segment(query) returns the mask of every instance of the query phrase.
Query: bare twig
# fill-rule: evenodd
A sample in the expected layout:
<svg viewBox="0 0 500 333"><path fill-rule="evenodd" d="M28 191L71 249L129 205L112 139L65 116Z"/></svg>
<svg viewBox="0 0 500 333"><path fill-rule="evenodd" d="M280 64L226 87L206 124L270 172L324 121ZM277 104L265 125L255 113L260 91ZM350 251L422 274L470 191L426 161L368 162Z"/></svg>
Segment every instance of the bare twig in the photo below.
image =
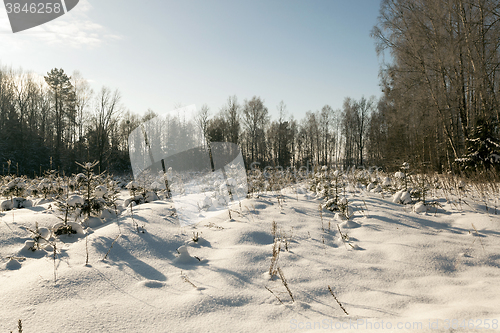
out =
<svg viewBox="0 0 500 333"><path fill-rule="evenodd" d="M113 246L118 239L121 235L120 233L114 240L111 245L103 259L103 260L107 260L106 259L110 252Z"/></svg>
<svg viewBox="0 0 500 333"><path fill-rule="evenodd" d="M282 305L283 303L279 297L270 289L266 286L264 287L275 296Z"/></svg>
<svg viewBox="0 0 500 333"><path fill-rule="evenodd" d="M56 243L54 243L53 246L53 256L54 272L54 280L55 284L57 280L56 269L57 269L56 264L56 255L57 251L56 247Z"/></svg>
<svg viewBox="0 0 500 333"><path fill-rule="evenodd" d="M328 288L330 292L340 307L344 312L347 315L349 315L343 306L336 297L333 292L329 285L328 284Z"/></svg>
<svg viewBox="0 0 500 333"><path fill-rule="evenodd" d="M193 284L185 274L184 276L181 270L181 278L186 282L190 284L195 288L198 288L194 283Z"/></svg>
<svg viewBox="0 0 500 333"><path fill-rule="evenodd" d="M291 291L288 286L287 282L283 273L281 269L281 268L278 267L277 270L283 284L287 290L292 300L292 302L294 302L294 298Z"/></svg>
<svg viewBox="0 0 500 333"><path fill-rule="evenodd" d="M88 265L89 259L88 244L88 233L86 233L85 237L86 245L85 243L86 249L86 265Z"/></svg>

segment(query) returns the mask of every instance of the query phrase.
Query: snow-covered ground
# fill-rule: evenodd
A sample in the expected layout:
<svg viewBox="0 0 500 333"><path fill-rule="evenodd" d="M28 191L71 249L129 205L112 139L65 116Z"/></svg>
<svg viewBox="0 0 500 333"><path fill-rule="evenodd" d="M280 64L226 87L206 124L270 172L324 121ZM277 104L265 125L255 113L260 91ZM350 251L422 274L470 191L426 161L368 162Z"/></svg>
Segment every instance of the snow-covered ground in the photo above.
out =
<svg viewBox="0 0 500 333"><path fill-rule="evenodd" d="M156 201L135 206L132 215L129 208L105 223L85 230L86 234L63 235L57 239L55 261L53 249L31 251L26 244L37 224L43 233L59 221L54 203L48 202L0 213L0 332L17 331L18 319L22 320L23 332L301 332L305 331L346 332L500 332L500 218L492 204L487 207L476 192L462 198L437 191L433 194L440 206L429 207L432 211L394 203L389 193L382 191L369 192L363 187L353 186L346 193L353 215L349 220L342 220L339 214L318 208L322 202L305 185L289 187L278 193L264 193L242 201L241 205L232 205L232 220L225 210L192 226L180 227L171 202ZM280 250L273 279L269 274L274 248Z"/></svg>

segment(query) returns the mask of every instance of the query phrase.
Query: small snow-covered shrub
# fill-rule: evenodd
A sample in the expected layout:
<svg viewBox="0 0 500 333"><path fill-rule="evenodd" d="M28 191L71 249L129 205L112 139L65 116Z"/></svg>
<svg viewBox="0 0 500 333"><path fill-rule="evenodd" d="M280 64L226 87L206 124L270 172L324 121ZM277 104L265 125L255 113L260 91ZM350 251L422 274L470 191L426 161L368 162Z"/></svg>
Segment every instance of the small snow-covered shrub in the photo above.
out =
<svg viewBox="0 0 500 333"><path fill-rule="evenodd" d="M16 208L28 208L33 206L33 204L31 200L21 197L15 197L12 199L13 207Z"/></svg>
<svg viewBox="0 0 500 333"><path fill-rule="evenodd" d="M205 196L204 198L198 205L201 211L202 210L206 210L210 209L210 208L213 204L212 200L209 196Z"/></svg>
<svg viewBox="0 0 500 333"><path fill-rule="evenodd" d="M144 200L144 196L140 193L144 191L144 190L139 184L137 181L131 181L124 187L129 190L131 197L130 197L125 200L123 205L125 208L128 207L131 202L133 202L137 205L145 202Z"/></svg>
<svg viewBox="0 0 500 333"><path fill-rule="evenodd" d="M93 192L94 196L100 198L104 197L104 195L106 195L108 191L105 185L100 185L96 186Z"/></svg>
<svg viewBox="0 0 500 333"><path fill-rule="evenodd" d="M356 182L366 186L370 183L371 179L370 172L367 170L363 170L365 169L361 170L357 170L354 174L354 178Z"/></svg>
<svg viewBox="0 0 500 333"><path fill-rule="evenodd" d="M45 228L39 228L38 223L37 221L35 224L35 230L29 229L30 228L26 229L31 232L31 237L33 241L33 245L31 246L31 250L34 251L44 248L45 248L45 246L49 245L49 238L51 237L51 233L49 229Z"/></svg>
<svg viewBox="0 0 500 333"><path fill-rule="evenodd" d="M414 179L415 188L416 189L412 190L412 195L419 198L424 204L426 200L426 195L429 190L429 181L427 175L420 174L413 177Z"/></svg>
<svg viewBox="0 0 500 333"><path fill-rule="evenodd" d="M177 249L178 254L179 254L177 258L174 259L175 263L184 265L187 264L194 264L199 263L199 259L195 257L192 257L189 253L186 245L183 245Z"/></svg>
<svg viewBox="0 0 500 333"><path fill-rule="evenodd" d="M91 217L92 214L98 216L104 208L108 207L111 203L107 201L106 193L108 192L101 174L97 175L93 172L94 167L99 163L97 162L91 163L89 162L82 164L75 162L84 169L83 177L79 173L76 178L81 185L81 189L83 193L83 203L80 209L80 215L85 215L87 219Z"/></svg>
<svg viewBox="0 0 500 333"><path fill-rule="evenodd" d="M33 183L27 188L26 193L29 195L34 196L32 197L37 197L39 193L38 187Z"/></svg>
<svg viewBox="0 0 500 333"><path fill-rule="evenodd" d="M19 177L12 180L6 184L3 188L2 196L6 197L10 197L8 198L17 197L24 197L25 193L26 193L27 185L25 179Z"/></svg>
<svg viewBox="0 0 500 333"><path fill-rule="evenodd" d="M144 198L144 202L148 203L151 202L159 200L159 198L156 193L149 191L151 192L147 192L145 197Z"/></svg>
<svg viewBox="0 0 500 333"><path fill-rule="evenodd" d="M152 192L158 197L160 196L158 195L161 190L167 186L161 184L157 181L154 181L149 187ZM167 190L167 197L169 197L168 192Z"/></svg>
<svg viewBox="0 0 500 333"><path fill-rule="evenodd" d="M46 199L49 195L51 191L51 186L52 186L49 179L45 178L44 177L40 183L39 183L38 187L38 191L43 194L44 198Z"/></svg>
<svg viewBox="0 0 500 333"><path fill-rule="evenodd" d="M107 204L108 206L113 208L116 216L118 213L117 201L120 193L117 181L113 180L112 178L108 176L106 181L107 183L107 189L106 198Z"/></svg>
<svg viewBox="0 0 500 333"><path fill-rule="evenodd" d="M138 196L130 197L124 200L123 207L125 208L129 207L132 202L135 206L136 205L140 204L144 202L144 197L143 199L142 195L136 195Z"/></svg>
<svg viewBox="0 0 500 333"><path fill-rule="evenodd" d="M14 208L12 200L5 200L1 202L0 207L2 211L6 211L11 210Z"/></svg>
<svg viewBox="0 0 500 333"><path fill-rule="evenodd" d="M346 219L350 219L353 215L353 211L351 207L350 208L349 203L346 197L342 197L339 201L338 206L340 212Z"/></svg>
<svg viewBox="0 0 500 333"><path fill-rule="evenodd" d="M392 186L392 181L389 177L385 177L382 183L382 187L388 188L388 187Z"/></svg>
<svg viewBox="0 0 500 333"><path fill-rule="evenodd" d="M396 192L393 197L393 202L396 203L404 204L408 204L412 202L412 199L410 193L406 191L402 190L397 192Z"/></svg>
<svg viewBox="0 0 500 333"><path fill-rule="evenodd" d="M78 195L73 195L67 199L66 202L69 206L77 208L83 206L84 202L84 200L82 196Z"/></svg>
<svg viewBox="0 0 500 333"><path fill-rule="evenodd" d="M87 179L87 177L82 173L78 173L78 174L74 176L75 188L77 189L81 187Z"/></svg>
<svg viewBox="0 0 500 333"><path fill-rule="evenodd" d="M52 227L53 234L57 236L66 235L74 235L78 234L80 235L84 235L85 233L82 227L79 223L71 222L69 222L65 223L61 222L56 224Z"/></svg>
<svg viewBox="0 0 500 333"><path fill-rule="evenodd" d="M403 172L399 171L395 173L394 176L395 178L400 179L404 179L405 175Z"/></svg>
<svg viewBox="0 0 500 333"><path fill-rule="evenodd" d="M408 191L408 177L410 173L409 171L410 167L410 165L406 162L404 162L399 173L398 172L394 175L399 179L400 184L400 188L405 189L403 190Z"/></svg>
<svg viewBox="0 0 500 333"><path fill-rule="evenodd" d="M413 208L413 211L417 213L422 213L427 212L427 206L421 201L420 201L416 203Z"/></svg>

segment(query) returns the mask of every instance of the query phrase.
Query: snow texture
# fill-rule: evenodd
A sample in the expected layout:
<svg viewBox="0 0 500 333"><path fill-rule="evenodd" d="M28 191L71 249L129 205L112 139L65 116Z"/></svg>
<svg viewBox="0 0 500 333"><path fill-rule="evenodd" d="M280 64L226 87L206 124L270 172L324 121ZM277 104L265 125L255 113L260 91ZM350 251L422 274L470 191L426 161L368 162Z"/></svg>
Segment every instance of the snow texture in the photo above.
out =
<svg viewBox="0 0 500 333"><path fill-rule="evenodd" d="M500 270L500 217L493 209L496 196L485 199L466 185L468 205L460 205L457 195L429 194L429 199L441 204L436 213L430 213L417 204L414 211L393 201L389 192L375 193L349 185L345 194L349 207L357 208L349 220L335 220L335 213L325 210L318 212L319 201L300 184L301 194L293 186L276 193L266 192L232 205L232 220L226 210L204 213L198 224L181 227L172 201L156 201L135 206L132 215L129 208L108 221L97 219L91 228L81 227L79 223L69 222L78 234L50 238L56 246L56 260L51 246L33 251L34 241L27 228L34 230L36 223L46 237L50 228L60 226L59 215L46 200L32 207L1 212L0 229L0 332L17 331L17 322L21 318L24 332L284 332L307 331L370 332L472 332L477 330L456 326L470 321L484 332L497 332L491 325L500 319ZM271 280L269 272L275 240L279 245L278 263L294 301L278 276ZM276 233L272 233L273 220L276 224ZM204 194L197 202L206 201ZM120 201L128 195L123 191ZM455 329L447 328L453 321ZM484 329L487 321L491 329ZM350 314L345 314L338 303Z"/></svg>

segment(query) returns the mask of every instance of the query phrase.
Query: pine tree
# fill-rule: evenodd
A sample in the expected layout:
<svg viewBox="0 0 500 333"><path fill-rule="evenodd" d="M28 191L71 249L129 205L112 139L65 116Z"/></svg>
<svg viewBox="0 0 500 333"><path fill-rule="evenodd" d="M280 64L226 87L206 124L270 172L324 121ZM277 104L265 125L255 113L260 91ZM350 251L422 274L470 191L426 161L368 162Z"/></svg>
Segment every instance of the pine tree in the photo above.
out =
<svg viewBox="0 0 500 333"><path fill-rule="evenodd" d="M44 78L52 91L54 125L56 134L55 150L56 158L56 163L60 165L61 159L60 151L64 148L63 141L63 137L66 126L66 120L74 118L76 101L74 88L69 77L65 74L63 69L54 68L49 72L47 74Z"/></svg>
<svg viewBox="0 0 500 333"><path fill-rule="evenodd" d="M483 171L493 168L497 170L500 169L500 144L493 134L494 125L483 118L482 118L477 121L476 127L471 130L470 137L466 139L467 148L467 152L463 157L456 160L456 162L462 170L467 172L474 171Z"/></svg>

